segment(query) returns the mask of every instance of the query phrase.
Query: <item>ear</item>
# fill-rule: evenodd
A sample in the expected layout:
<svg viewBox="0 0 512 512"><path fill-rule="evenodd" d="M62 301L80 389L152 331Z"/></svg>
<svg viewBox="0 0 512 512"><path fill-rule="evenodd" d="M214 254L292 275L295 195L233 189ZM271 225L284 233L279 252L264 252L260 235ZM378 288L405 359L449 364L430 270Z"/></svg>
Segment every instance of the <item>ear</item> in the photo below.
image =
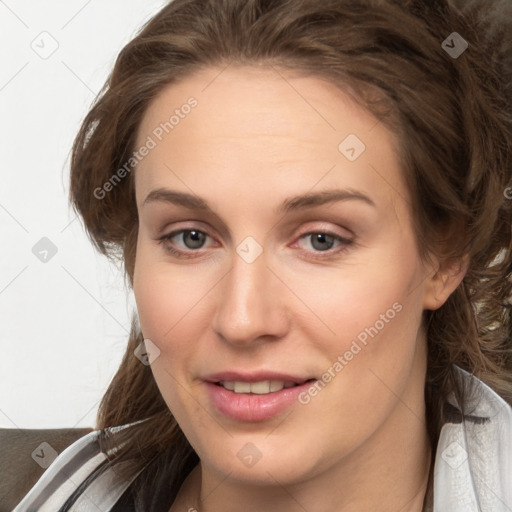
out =
<svg viewBox="0 0 512 512"><path fill-rule="evenodd" d="M469 264L469 255L465 255L461 258L456 260L451 260L444 262L441 266L438 262L437 267L433 269L425 282L423 302L423 308L429 310L435 310L440 308L446 301L451 294L459 285L463 279L467 271Z"/></svg>

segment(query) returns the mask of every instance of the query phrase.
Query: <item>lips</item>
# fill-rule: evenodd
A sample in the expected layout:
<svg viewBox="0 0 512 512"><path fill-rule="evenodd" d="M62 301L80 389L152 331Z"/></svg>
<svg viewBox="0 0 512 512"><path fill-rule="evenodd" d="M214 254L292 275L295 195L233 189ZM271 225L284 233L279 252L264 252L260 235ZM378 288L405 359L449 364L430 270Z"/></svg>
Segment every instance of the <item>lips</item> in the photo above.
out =
<svg viewBox="0 0 512 512"><path fill-rule="evenodd" d="M224 372L207 376L203 379L207 389L210 401L217 413L236 421L254 422L267 420L280 414L297 402L299 394L307 389L316 379L307 377L290 375L277 372L259 372L248 374L244 374L237 372Z"/></svg>

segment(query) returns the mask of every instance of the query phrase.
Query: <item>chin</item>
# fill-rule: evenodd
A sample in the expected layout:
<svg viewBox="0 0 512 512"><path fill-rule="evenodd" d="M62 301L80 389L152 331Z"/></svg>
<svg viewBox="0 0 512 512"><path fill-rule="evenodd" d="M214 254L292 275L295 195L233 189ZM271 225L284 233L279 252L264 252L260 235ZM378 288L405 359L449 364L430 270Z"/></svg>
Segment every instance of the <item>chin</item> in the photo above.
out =
<svg viewBox="0 0 512 512"><path fill-rule="evenodd" d="M321 473L327 469L332 460L328 460L332 455L321 459L321 451L306 440L295 438L291 435L284 440L282 436L272 439L267 432L258 434L233 435L228 441L224 437L213 443L211 437L204 440L205 451L200 445L196 451L200 457L202 466L207 465L223 478L227 478L242 484L263 486L268 485L275 486L276 480L281 485L289 485L298 484Z"/></svg>

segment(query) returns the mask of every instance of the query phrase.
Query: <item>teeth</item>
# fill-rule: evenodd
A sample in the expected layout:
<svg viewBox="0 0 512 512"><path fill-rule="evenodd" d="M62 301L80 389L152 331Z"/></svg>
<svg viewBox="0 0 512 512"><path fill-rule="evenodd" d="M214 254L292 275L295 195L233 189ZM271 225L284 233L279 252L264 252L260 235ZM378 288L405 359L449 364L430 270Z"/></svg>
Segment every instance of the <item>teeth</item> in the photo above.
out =
<svg viewBox="0 0 512 512"><path fill-rule="evenodd" d="M251 392L255 394L266 394L270 393L270 381L261 381L263 382L258 382L250 384L249 387L250 391L245 391L247 392ZM236 383L235 386L235 392L238 392Z"/></svg>
<svg viewBox="0 0 512 512"><path fill-rule="evenodd" d="M235 393L250 393L251 389L251 384L247 382L234 382L234 389Z"/></svg>
<svg viewBox="0 0 512 512"><path fill-rule="evenodd" d="M295 387L296 383L289 381L262 381L253 383L237 381L225 381L218 384L222 385L225 389L239 393L266 394L279 391L285 388Z"/></svg>
<svg viewBox="0 0 512 512"><path fill-rule="evenodd" d="M286 387L286 384L280 381L270 381L270 391L272 392L279 391L285 387Z"/></svg>

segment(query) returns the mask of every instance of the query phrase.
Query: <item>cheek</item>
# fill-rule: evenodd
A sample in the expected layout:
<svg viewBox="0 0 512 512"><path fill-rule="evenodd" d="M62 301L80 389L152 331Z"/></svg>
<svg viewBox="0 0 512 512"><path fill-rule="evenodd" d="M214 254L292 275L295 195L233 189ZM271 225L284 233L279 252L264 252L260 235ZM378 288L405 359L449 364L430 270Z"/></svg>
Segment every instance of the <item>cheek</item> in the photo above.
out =
<svg viewBox="0 0 512 512"><path fill-rule="evenodd" d="M204 328L204 319L201 324L201 297L204 297L205 289L199 286L199 280L177 268L173 269L168 263L155 261L154 252L141 248L137 255L133 284L133 288L142 332L145 339L150 339L160 350L159 356L152 362L151 367L156 383L169 408L180 423L186 425L191 413L185 411L180 391L183 385L187 385L188 377L186 371L194 357L195 346L192 340L199 339L200 333Z"/></svg>
<svg viewBox="0 0 512 512"><path fill-rule="evenodd" d="M418 336L422 315L421 287L416 287L421 280L421 271L413 252L408 253L406 244L402 244L400 252L390 251L371 255L365 264L347 267L315 281L315 293L310 293L308 303L322 321L311 322L308 335L311 345L316 345L315 352L324 354L322 380L327 384L326 391L321 392L316 406L319 411L329 409L333 402L354 418L354 437L369 432L390 413L396 396L400 396L406 387L415 364ZM307 289L304 282L302 290Z"/></svg>
<svg viewBox="0 0 512 512"><path fill-rule="evenodd" d="M141 328L145 337L160 343L171 337L176 338L176 331L186 325L190 328L190 320L209 287L202 274L192 271L190 266L169 265L160 248L149 247L147 242L143 240L138 244L133 283L133 289L138 310Z"/></svg>
<svg viewBox="0 0 512 512"><path fill-rule="evenodd" d="M145 338L162 341L173 331L181 318L186 316L190 294L190 289L186 292L173 281L172 284L165 274L156 276L152 270L148 272L140 272L134 283L134 292L138 310L141 328Z"/></svg>
<svg viewBox="0 0 512 512"><path fill-rule="evenodd" d="M390 250L395 246L382 250L368 251L364 261L359 261L355 264L348 263L336 269L329 268L315 274L313 278L309 277L288 276L291 281L295 279L294 292L303 299L312 312L310 326L317 328L317 336L311 335L311 340L322 339L324 344L328 339L331 350L340 351L349 350L352 340L359 340L363 343L372 339L382 339L389 336L389 343L400 345L397 333L402 332L401 339L414 339L421 317L422 306L418 288L414 294L414 285L421 281L421 274L414 251L408 251L407 244L397 244L398 250Z"/></svg>

